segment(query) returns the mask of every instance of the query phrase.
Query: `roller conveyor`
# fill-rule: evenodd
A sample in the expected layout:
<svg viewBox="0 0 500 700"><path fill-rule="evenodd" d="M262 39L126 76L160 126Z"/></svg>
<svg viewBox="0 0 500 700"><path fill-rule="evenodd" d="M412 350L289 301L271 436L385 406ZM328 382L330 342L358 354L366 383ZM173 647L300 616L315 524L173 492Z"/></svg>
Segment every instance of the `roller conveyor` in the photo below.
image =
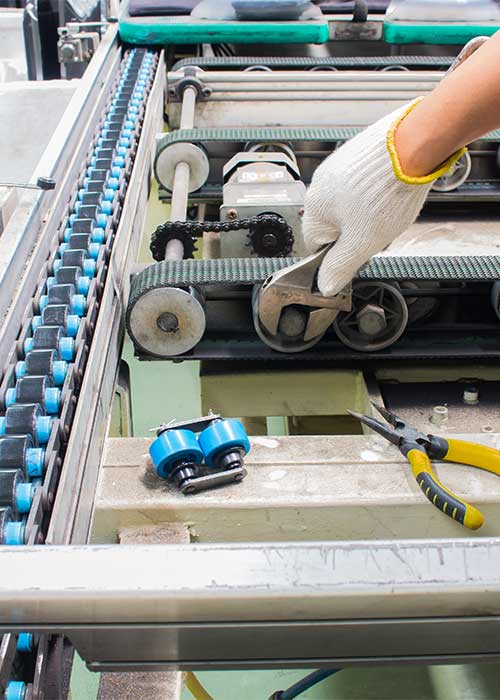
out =
<svg viewBox="0 0 500 700"><path fill-rule="evenodd" d="M0 390L5 411L0 430L0 542L7 545L42 544L45 540L61 472L65 469L64 457L85 372L88 353L99 312L99 305L115 234L118 225L141 130L146 102L159 58L154 52L135 48L124 53L89 151L73 187L76 192L59 229L60 238L38 283L36 295L23 321L23 329L9 359ZM36 677L17 681L16 693L32 692ZM22 641L23 653L36 653L31 636L31 649ZM0 678L4 678L8 669L0 656Z"/></svg>
<svg viewBox="0 0 500 700"><path fill-rule="evenodd" d="M79 195L69 212L67 222L63 222L64 242L50 262L53 274L40 283L33 309L42 313L26 317L24 337L20 342L21 351L14 369L5 374L1 389L5 408L40 406L40 417L54 416L51 432L63 431L67 440L71 424L59 424L66 403L73 403L85 370L85 362L76 363L82 347L91 343L92 332L90 311L96 305L106 269L106 259L112 246L113 230L119 220L121 206L117 192L126 186L126 172L134 155L135 144L140 132L141 112L155 70L155 55L150 52L134 50L125 56L113 96L109 103L93 150L79 180ZM68 254L76 253L81 266L66 266ZM88 192L88 185L100 181L101 192ZM29 463L26 458L16 465L29 473ZM73 239L74 235L86 230L92 237ZM96 164L109 166L107 172L101 167L96 179ZM44 462L58 458L44 452ZM38 446L38 431L33 431L31 437ZM26 532L26 542L33 538L33 533ZM45 469L40 468L37 476L43 478ZM5 424L10 425L11 417L6 413ZM110 126L114 127L113 137L109 137ZM92 279L82 273L92 271ZM92 264L91 254L96 255L96 262ZM50 435L43 442L50 443Z"/></svg>

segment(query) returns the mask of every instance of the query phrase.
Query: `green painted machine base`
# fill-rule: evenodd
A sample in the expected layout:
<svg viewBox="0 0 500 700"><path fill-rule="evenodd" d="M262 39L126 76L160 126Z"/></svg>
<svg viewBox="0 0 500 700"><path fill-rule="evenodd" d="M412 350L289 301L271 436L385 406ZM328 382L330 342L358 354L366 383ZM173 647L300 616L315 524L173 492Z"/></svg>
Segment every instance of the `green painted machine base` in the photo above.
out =
<svg viewBox="0 0 500 700"><path fill-rule="evenodd" d="M122 41L135 45L197 44L206 43L212 44L225 43L243 44L254 43L268 44L313 43L319 44L327 42L329 37L328 23L325 19L315 20L272 22L214 21L193 19L189 16L183 17L132 17L124 10L119 22L119 33Z"/></svg>
<svg viewBox="0 0 500 700"><path fill-rule="evenodd" d="M384 39L387 43L396 44L448 44L463 45L476 36L485 35L489 36L495 33L500 27L499 25L493 24L476 25L470 24L446 24L434 23L424 24L396 22L385 22L383 32Z"/></svg>

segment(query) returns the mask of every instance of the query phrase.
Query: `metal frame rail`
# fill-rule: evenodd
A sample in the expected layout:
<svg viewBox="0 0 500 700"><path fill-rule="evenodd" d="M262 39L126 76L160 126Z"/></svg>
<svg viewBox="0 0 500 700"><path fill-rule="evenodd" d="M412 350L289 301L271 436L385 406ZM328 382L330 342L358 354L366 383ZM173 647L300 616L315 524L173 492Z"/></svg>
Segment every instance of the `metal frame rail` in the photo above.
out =
<svg viewBox="0 0 500 700"><path fill-rule="evenodd" d="M500 540L491 538L462 539L170 545L138 546L49 547L6 550L10 558L9 576L0 581L0 628L58 632L67 635L93 670L157 670L171 666L195 669L322 666L329 667L379 663L453 663L500 659ZM34 574L27 580L26 566Z"/></svg>

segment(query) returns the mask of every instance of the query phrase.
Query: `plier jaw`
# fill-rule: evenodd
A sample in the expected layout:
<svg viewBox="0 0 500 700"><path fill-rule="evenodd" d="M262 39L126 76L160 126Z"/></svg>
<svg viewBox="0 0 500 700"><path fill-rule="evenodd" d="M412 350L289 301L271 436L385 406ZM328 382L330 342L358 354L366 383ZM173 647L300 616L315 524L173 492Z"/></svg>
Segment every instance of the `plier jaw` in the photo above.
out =
<svg viewBox="0 0 500 700"><path fill-rule="evenodd" d="M431 444L430 436L409 425L402 419L384 407L372 402L372 406L386 419L387 423L380 421L375 418L350 411L348 413L373 430L382 436L391 443L399 448L404 455L411 449L430 448Z"/></svg>
<svg viewBox="0 0 500 700"><path fill-rule="evenodd" d="M409 461L416 480L423 493L436 507L448 516L467 527L474 530L479 528L484 520L482 513L472 505L455 494L440 482L432 468L431 459L436 459L460 463L484 469L500 476L500 451L478 444L423 433L383 407L373 404L374 408L386 419L387 424L372 417L349 411L351 415L395 445Z"/></svg>

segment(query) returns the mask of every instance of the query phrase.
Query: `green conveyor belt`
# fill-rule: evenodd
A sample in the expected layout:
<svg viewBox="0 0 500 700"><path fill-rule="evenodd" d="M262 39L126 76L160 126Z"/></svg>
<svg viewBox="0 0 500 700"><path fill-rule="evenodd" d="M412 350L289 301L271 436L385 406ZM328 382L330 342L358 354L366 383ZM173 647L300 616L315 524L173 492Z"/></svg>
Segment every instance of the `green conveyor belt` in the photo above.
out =
<svg viewBox="0 0 500 700"><path fill-rule="evenodd" d="M155 16L143 17L131 17L125 6L119 21L119 31L121 39L125 42L136 45L200 44L204 43L213 44L223 43L244 44L252 43L267 44L294 44L325 43L329 37L328 23L326 19L278 22L260 21L256 22L200 20L188 16L174 17Z"/></svg>

